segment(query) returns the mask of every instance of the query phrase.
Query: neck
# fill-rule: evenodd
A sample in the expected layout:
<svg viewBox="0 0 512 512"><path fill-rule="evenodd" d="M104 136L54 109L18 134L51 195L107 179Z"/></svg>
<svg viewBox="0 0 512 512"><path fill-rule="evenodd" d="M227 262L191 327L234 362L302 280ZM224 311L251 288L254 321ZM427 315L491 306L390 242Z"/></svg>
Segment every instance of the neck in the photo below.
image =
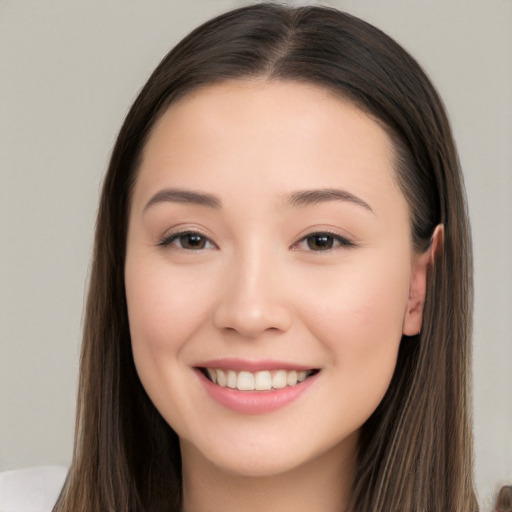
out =
<svg viewBox="0 0 512 512"><path fill-rule="evenodd" d="M284 473L265 476L244 476L225 471L202 457L193 446L182 443L183 512L262 512L280 512L284 511L303 512L322 512L345 511L355 471L355 449L348 455L337 450L332 451L302 465Z"/></svg>

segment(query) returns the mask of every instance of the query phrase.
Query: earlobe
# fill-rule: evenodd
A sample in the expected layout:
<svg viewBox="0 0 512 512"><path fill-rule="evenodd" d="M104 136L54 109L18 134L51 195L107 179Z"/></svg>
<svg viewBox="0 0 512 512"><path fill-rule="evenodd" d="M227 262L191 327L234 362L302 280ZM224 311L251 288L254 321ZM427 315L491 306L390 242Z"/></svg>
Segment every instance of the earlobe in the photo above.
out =
<svg viewBox="0 0 512 512"><path fill-rule="evenodd" d="M415 336L421 331L424 305L425 301L428 269L433 265L436 258L442 249L444 240L444 226L440 224L436 226L432 236L431 243L427 251L416 256L412 266L408 301L403 324L403 334L407 336Z"/></svg>

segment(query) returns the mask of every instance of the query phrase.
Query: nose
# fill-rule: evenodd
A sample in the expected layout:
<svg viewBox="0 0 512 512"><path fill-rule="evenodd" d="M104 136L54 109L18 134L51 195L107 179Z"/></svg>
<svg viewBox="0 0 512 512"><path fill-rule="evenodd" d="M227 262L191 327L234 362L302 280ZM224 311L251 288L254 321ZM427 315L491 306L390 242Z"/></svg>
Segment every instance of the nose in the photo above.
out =
<svg viewBox="0 0 512 512"><path fill-rule="evenodd" d="M223 290L220 301L214 313L214 325L219 329L226 331L236 332L244 338L256 338L266 333L273 332L286 332L293 323L293 312L289 294L283 277L274 261L255 250L252 255L238 258L235 264L229 268L229 275L223 284Z"/></svg>

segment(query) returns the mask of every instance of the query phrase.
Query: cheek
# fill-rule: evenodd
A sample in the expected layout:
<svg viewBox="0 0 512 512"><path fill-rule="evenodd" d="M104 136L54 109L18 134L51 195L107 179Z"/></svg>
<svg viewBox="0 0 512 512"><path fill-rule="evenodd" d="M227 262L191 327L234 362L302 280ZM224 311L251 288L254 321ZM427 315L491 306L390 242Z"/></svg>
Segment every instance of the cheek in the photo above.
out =
<svg viewBox="0 0 512 512"><path fill-rule="evenodd" d="M408 285L408 265L382 266L372 264L350 268L324 280L328 285L316 299L310 300L308 309L304 312L308 328L323 345L330 354L332 366L341 387L348 391L347 400L355 399L351 406L363 409L367 408L369 413L377 406L387 389L395 368L398 350L402 336L403 319L407 303Z"/></svg>
<svg viewBox="0 0 512 512"><path fill-rule="evenodd" d="M205 283L196 275L174 269L168 264L151 263L145 264L144 259L135 257L127 260L125 279L128 313L134 359L141 379L151 372L172 373L172 368L179 360L184 346L208 315L208 306L205 300Z"/></svg>
<svg viewBox="0 0 512 512"><path fill-rule="evenodd" d="M372 263L372 258L368 258L368 262L362 265L358 261L343 268L332 271L327 270L325 276L312 276L312 280L323 283L321 288L317 287L308 300L302 300L307 306L303 313L309 318L310 325L323 329L326 334L334 331L338 332L342 339L351 340L361 349L367 343L371 344L386 340L391 336L400 338L403 320L407 304L409 281L409 265L406 261L392 265ZM312 286L302 287L311 290Z"/></svg>
<svg viewBox="0 0 512 512"><path fill-rule="evenodd" d="M208 307L204 299L204 287L197 286L198 277L172 268L167 264L145 263L143 258L128 258L125 273L125 283L133 358L140 381L154 405L177 433L186 431L182 418L190 403L190 397L183 383L190 371L183 361L186 357L186 349L190 340L208 317Z"/></svg>

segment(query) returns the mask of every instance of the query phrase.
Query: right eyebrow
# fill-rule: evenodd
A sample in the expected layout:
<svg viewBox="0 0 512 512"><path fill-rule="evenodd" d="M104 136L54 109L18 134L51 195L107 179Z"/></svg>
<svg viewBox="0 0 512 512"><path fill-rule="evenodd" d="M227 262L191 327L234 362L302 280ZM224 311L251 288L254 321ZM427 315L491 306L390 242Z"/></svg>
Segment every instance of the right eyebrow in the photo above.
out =
<svg viewBox="0 0 512 512"><path fill-rule="evenodd" d="M345 190L328 188L326 189L318 189L299 191L290 195L287 202L294 207L300 207L330 201L343 201L355 204L360 206L374 214L373 210L369 204L357 196Z"/></svg>
<svg viewBox="0 0 512 512"><path fill-rule="evenodd" d="M197 205L204 206L209 208L218 209L222 208L222 202L217 196L192 190L177 188L169 188L161 190L151 197L144 207L143 212L144 212L153 205L164 202L191 203Z"/></svg>

